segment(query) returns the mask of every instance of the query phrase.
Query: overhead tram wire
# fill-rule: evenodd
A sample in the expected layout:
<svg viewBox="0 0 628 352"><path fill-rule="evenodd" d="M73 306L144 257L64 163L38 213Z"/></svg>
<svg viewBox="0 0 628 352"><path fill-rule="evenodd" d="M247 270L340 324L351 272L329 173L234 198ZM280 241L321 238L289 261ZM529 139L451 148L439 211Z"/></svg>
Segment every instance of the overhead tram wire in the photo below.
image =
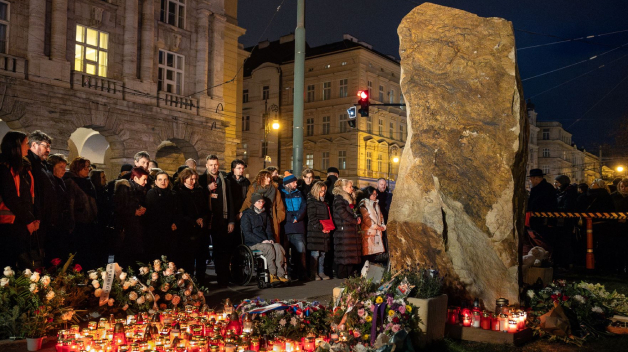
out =
<svg viewBox="0 0 628 352"><path fill-rule="evenodd" d="M579 118L566 128L568 129L584 118L587 114L601 102L626 80L628 79L628 75L627 75L599 100L590 108Z"/></svg>
<svg viewBox="0 0 628 352"><path fill-rule="evenodd" d="M527 98L531 99L541 95L552 90L568 83L584 76L599 69L604 68L608 65L609 65L628 56L628 54L625 55L610 62L605 64L603 64L585 73L552 87L529 97Z"/></svg>
<svg viewBox="0 0 628 352"><path fill-rule="evenodd" d="M610 45L593 42L586 39L588 39L621 33L628 32L628 29L606 33L581 37L577 38L569 39L565 39L558 36L552 35L542 34L523 30L515 29L518 31L524 32L526 33L542 35L557 38L564 39L556 42L547 43L543 44L533 45L517 49L517 51L530 49L540 47L558 44L570 42L579 42L596 45L612 47Z"/></svg>
<svg viewBox="0 0 628 352"><path fill-rule="evenodd" d="M575 63L560 67L556 69L549 71L530 77L521 80L523 81L521 82L525 81L543 76L552 73L563 70L567 68L571 67L590 61L594 60L613 51L617 50L628 45L628 43L623 44L605 52L595 55L589 58Z"/></svg>
<svg viewBox="0 0 628 352"><path fill-rule="evenodd" d="M237 79L238 75L243 68L247 61L251 56L257 47L258 46L254 46L249 56L243 62L232 79L213 86L193 93L187 96L192 96L226 84L234 82ZM272 23L274 19L279 12L281 8L286 0L282 0L278 7L276 9L264 30L260 35L257 41L259 43Z"/></svg>

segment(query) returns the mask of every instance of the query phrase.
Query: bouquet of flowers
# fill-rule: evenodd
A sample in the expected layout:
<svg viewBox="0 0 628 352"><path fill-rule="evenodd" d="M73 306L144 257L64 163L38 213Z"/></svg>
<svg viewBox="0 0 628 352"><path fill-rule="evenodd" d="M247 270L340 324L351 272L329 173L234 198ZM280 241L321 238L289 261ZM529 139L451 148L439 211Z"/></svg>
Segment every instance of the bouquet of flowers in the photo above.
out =
<svg viewBox="0 0 628 352"><path fill-rule="evenodd" d="M243 313L251 313L254 329L257 334L276 337L280 336L295 340L311 335L319 336L328 334L329 326L327 323L329 311L318 302L310 302L294 300L282 301L276 300L266 301L260 298L253 300L245 300L236 308Z"/></svg>
<svg viewBox="0 0 628 352"><path fill-rule="evenodd" d="M176 307L180 305L187 305L200 306L205 303L204 294L206 290L197 286L193 278L182 269L177 269L175 263L168 261L164 255L161 259L157 259L150 265L140 263L139 273L136 277L130 267L126 272L117 266L114 270L114 275L109 292L104 291L105 280L110 279L105 267L87 272L93 289L92 300L97 300L98 304L93 303L89 306L99 306L102 315L105 311L115 314L120 311L127 311L131 313L162 310Z"/></svg>
<svg viewBox="0 0 628 352"><path fill-rule="evenodd" d="M564 280L558 280L544 288L526 291L526 298L530 311L532 326L536 334L554 339L559 339L565 342L581 345L587 337L606 334L606 328L610 322L608 318L616 314L628 315L628 300L624 295L606 291L603 285L583 282L577 283L569 283ZM565 336L559 336L544 329L541 323L541 317L560 305L571 322L571 332Z"/></svg>

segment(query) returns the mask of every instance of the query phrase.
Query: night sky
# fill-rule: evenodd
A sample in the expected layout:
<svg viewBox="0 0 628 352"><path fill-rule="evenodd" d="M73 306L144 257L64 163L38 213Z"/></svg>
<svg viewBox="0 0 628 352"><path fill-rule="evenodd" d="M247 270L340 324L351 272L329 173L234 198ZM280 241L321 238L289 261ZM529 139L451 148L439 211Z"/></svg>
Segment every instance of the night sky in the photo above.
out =
<svg viewBox="0 0 628 352"><path fill-rule="evenodd" d="M628 114L628 31L628 0L548 0L542 1L474 0L433 1L438 4L465 10L483 17L501 17L513 22L518 49L518 62L526 99L531 96L540 120L560 121L573 135L573 142L592 150L598 143L612 142L609 137L623 115ZM403 17L422 2L411 0L306 0L306 39L311 47L342 40L342 34L348 33L372 45L375 50L398 57L398 37L395 31ZM293 32L296 26L296 0L239 0L239 25L248 31L240 40L247 47L257 44L258 40L277 40L280 36ZM623 31L589 39L520 50L522 48L565 40L609 33ZM585 62L537 78L525 79L583 61ZM264 34L264 30L275 12L276 16ZM570 80L571 81L547 92L542 92ZM283 2L281 9L277 13L276 8ZM597 54L597 59L587 60Z"/></svg>

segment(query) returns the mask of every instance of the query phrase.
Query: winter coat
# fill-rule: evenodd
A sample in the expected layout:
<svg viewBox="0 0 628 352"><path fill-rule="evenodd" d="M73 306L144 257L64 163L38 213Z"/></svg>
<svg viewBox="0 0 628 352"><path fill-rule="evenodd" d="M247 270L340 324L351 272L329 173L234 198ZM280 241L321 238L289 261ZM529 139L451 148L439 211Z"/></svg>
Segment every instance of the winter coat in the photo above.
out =
<svg viewBox="0 0 628 352"><path fill-rule="evenodd" d="M333 192L335 183L338 179L339 178L333 175L329 175L325 181L325 183L327 190L325 197L325 201L327 202L328 206L333 209L334 197L334 196Z"/></svg>
<svg viewBox="0 0 628 352"><path fill-rule="evenodd" d="M53 176L55 184L56 201L55 210L52 220L52 226L65 230L69 231L70 229L71 218L70 209L70 195L69 190L65 182L60 178Z"/></svg>
<svg viewBox="0 0 628 352"><path fill-rule="evenodd" d="M56 202L55 203L56 193L55 186L52 173L49 171L48 164L40 159L41 158L29 150L27 157L31 165L31 170L35 184L35 201L34 206L36 218L42 221L41 227L47 227L50 225L55 210Z"/></svg>
<svg viewBox="0 0 628 352"><path fill-rule="evenodd" d="M169 188L163 189L155 187L147 191L146 200L146 212L144 216L147 231L145 237L147 240L147 248L151 259L157 258L161 255L166 255L171 258L175 252L170 243L175 243L178 232L172 230L172 225L180 226L178 216L179 216L174 193Z"/></svg>
<svg viewBox="0 0 628 352"><path fill-rule="evenodd" d="M360 227L364 235L372 236L377 235L381 236L383 232L375 227L380 226L385 226L383 215L380 209L378 200L373 201L368 198L365 198L360 202L359 207L360 212L362 221L361 222Z"/></svg>
<svg viewBox="0 0 628 352"><path fill-rule="evenodd" d="M307 200L307 250L314 251L320 251L327 252L331 250L331 239L329 233L323 233L323 227L320 222L320 220L325 220L330 219L330 213L329 208L325 202L315 198L313 195L309 194Z"/></svg>
<svg viewBox="0 0 628 352"><path fill-rule="evenodd" d="M377 190L377 199L379 202L379 207L383 216L384 223L388 221L388 216L390 208L390 206L392 202L392 193L387 189L383 192L379 192L381 191Z"/></svg>
<svg viewBox="0 0 628 352"><path fill-rule="evenodd" d="M297 188L296 190L289 191L285 188L281 190L281 196L286 208L286 213L284 227L285 234L306 234L306 229L305 218L307 214L306 211L306 199Z"/></svg>
<svg viewBox="0 0 628 352"><path fill-rule="evenodd" d="M71 172L66 172L63 178L67 188L70 202L70 226L71 232L75 227L75 223L86 224L92 224L97 221L97 214L98 210L97 206L95 189L90 179L88 178L81 178Z"/></svg>
<svg viewBox="0 0 628 352"><path fill-rule="evenodd" d="M127 248L132 248L143 254L144 247L143 232L143 228L142 224L144 215L140 216L135 215L136 210L141 206L145 207L145 192L143 187L131 180L121 179L115 182L114 193L114 199L115 207L114 212L115 216L115 227L120 233L124 232L123 239L123 245Z"/></svg>
<svg viewBox="0 0 628 352"><path fill-rule="evenodd" d="M527 211L532 212L553 212L557 210L557 202L556 189L544 179L540 183L531 189L527 207ZM547 233L547 226L549 221L552 225L554 221L547 218L535 217L530 218L530 228L542 234Z"/></svg>
<svg viewBox="0 0 628 352"><path fill-rule="evenodd" d="M235 222L235 215L231 190L230 180L225 173L221 172L222 178L219 177L215 179L207 171L199 177L198 182L199 185L203 190L208 200L209 211L212 215L212 223L224 225ZM215 181L218 187L213 191L209 190L208 185ZM225 182L225 186L223 190L222 179ZM225 207L224 201L228 202Z"/></svg>
<svg viewBox="0 0 628 352"><path fill-rule="evenodd" d="M26 226L36 220L34 213L33 198L34 200L34 179L30 171L30 166L27 160L24 159L25 166L22 168L21 172L14 176L8 164L0 163L0 224L13 224L18 225L26 232ZM15 186L19 180L19 189Z"/></svg>
<svg viewBox="0 0 628 352"><path fill-rule="evenodd" d="M243 176L238 180L236 178L233 173L230 173L226 175L229 180L230 189L231 193L231 198L233 203L232 207L235 215L239 213L243 203L244 203L248 190L251 183L247 178Z"/></svg>
<svg viewBox="0 0 628 352"><path fill-rule="evenodd" d="M209 238L209 225L210 217L208 209L207 194L204 190L199 187L192 189L188 188L180 184L175 193L177 206L179 211L180 217L178 225L179 229L179 237L185 240L191 240L195 241L201 239L208 242ZM202 228L196 223L199 218L203 218L203 226Z"/></svg>
<svg viewBox="0 0 628 352"><path fill-rule="evenodd" d="M356 215L351 206L354 202L353 197L340 188L334 188L334 196L333 205L334 209L333 216L336 229L334 233L334 252L335 262L340 265L347 265L358 264L361 262L362 250L362 240L358 230L358 215Z"/></svg>
<svg viewBox="0 0 628 352"><path fill-rule="evenodd" d="M250 246L261 243L266 240L270 240L274 241L274 236L271 221L266 210L258 214L255 210L253 205L244 211L241 219L241 226L245 245Z"/></svg>
<svg viewBox="0 0 628 352"><path fill-rule="evenodd" d="M308 186L303 179L299 179L297 184L297 188L303 195L306 199L308 198L312 188L316 180L312 180L312 181Z"/></svg>
<svg viewBox="0 0 628 352"><path fill-rule="evenodd" d="M602 188L592 189L592 188L588 190L589 204L585 211L586 212L615 212L615 207L612 198L607 190Z"/></svg>
<svg viewBox="0 0 628 352"><path fill-rule="evenodd" d="M265 206L270 217L272 217L274 238L275 243L282 243L280 239L281 229L281 224L284 220L286 215L285 210L285 206L282 200L280 191L274 183L271 183L270 187L275 187L275 194L274 199L270 200L265 198L266 203ZM252 207L251 198L254 193L264 193L264 190L257 183L252 183L249 187L244 203L243 203L240 212Z"/></svg>
<svg viewBox="0 0 628 352"><path fill-rule="evenodd" d="M612 198L614 204L614 208L615 212L628 212L628 196L623 196L620 192L616 191L611 194L611 198Z"/></svg>
<svg viewBox="0 0 628 352"><path fill-rule="evenodd" d="M576 187L572 185L569 185L563 189L557 190L557 210L560 212L574 212L577 208L577 191ZM567 230L571 230L576 223L576 219L563 218L559 218L557 221L557 226L561 227L565 227Z"/></svg>

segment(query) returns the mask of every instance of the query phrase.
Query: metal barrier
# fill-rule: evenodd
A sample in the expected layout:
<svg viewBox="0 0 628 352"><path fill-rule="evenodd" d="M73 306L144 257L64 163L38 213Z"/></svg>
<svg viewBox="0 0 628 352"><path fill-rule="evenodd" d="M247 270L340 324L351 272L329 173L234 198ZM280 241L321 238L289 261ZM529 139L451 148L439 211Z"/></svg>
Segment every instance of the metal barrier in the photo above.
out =
<svg viewBox="0 0 628 352"><path fill-rule="evenodd" d="M620 220L624 219L628 219L628 213L621 213L617 212L607 213L586 213L582 212L578 213L554 212L528 212L530 217L557 218L584 218L586 222L587 243L586 262L586 269L595 269L595 259L593 245L594 247L593 236L593 219L616 219Z"/></svg>

